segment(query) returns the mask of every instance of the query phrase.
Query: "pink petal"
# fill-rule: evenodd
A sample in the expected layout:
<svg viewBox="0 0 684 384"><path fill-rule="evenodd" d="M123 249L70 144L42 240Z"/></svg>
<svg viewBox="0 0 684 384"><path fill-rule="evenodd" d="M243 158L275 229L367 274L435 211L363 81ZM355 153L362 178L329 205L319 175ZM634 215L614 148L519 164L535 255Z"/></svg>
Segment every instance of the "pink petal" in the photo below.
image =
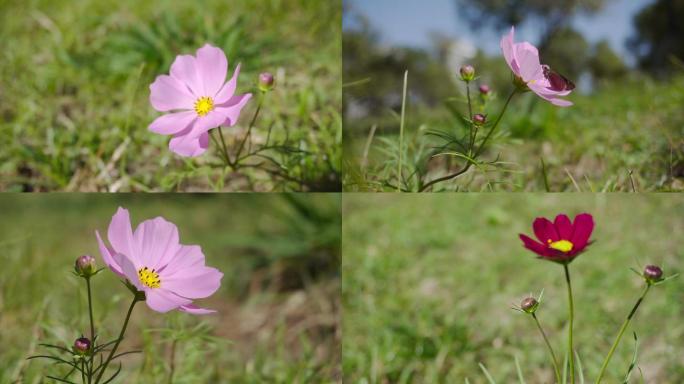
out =
<svg viewBox="0 0 684 384"><path fill-rule="evenodd" d="M203 308L201 308L193 304L189 304L187 305L183 305L178 308L181 311L197 315L202 315L216 313L216 310L212 310Z"/></svg>
<svg viewBox="0 0 684 384"><path fill-rule="evenodd" d="M159 75L156 79L150 86L150 102L155 109L162 112L179 109L192 109L194 104L195 99L184 84L172 77L167 75Z"/></svg>
<svg viewBox="0 0 684 384"><path fill-rule="evenodd" d="M232 97L228 102L223 105L216 107L216 110L220 113L225 116L225 119L221 125L226 126L234 126L237 122L242 109L249 101L253 95L249 94L250 93Z"/></svg>
<svg viewBox="0 0 684 384"><path fill-rule="evenodd" d="M216 292L220 286L223 273L214 268L202 266L180 270L169 276L163 273L161 277L162 283L162 287L167 290L171 291L180 296L193 299L204 298L210 296Z"/></svg>
<svg viewBox="0 0 684 384"><path fill-rule="evenodd" d="M561 215L557 215L554 221L554 224L559 235L561 239L566 240L570 240L573 232L572 224L568 216L564 214L559 214Z"/></svg>
<svg viewBox="0 0 684 384"><path fill-rule="evenodd" d="M583 248L587 244L592 233L594 228L594 223L592 215L585 213L576 216L573 223L574 231L571 242L578 248Z"/></svg>
<svg viewBox="0 0 684 384"><path fill-rule="evenodd" d="M533 223L533 230L538 240L543 244L547 244L548 240L555 241L560 240L557 232L555 227L552 222L547 219L543 217L537 217Z"/></svg>
<svg viewBox="0 0 684 384"><path fill-rule="evenodd" d="M182 270L196 268L204 266L205 262L205 257L202 252L201 247L196 245L181 245L177 252L167 265L162 265L160 268L160 272L165 276L170 276Z"/></svg>
<svg viewBox="0 0 684 384"><path fill-rule="evenodd" d="M552 94L547 93L548 89L540 87L536 84L528 84L528 86L535 94L557 106L566 107L574 104L571 102L557 97Z"/></svg>
<svg viewBox="0 0 684 384"><path fill-rule="evenodd" d="M134 235L134 239L140 251L140 261L142 265L152 269L158 269L174 256L180 247L178 229L174 224L160 217L142 222L136 229Z"/></svg>
<svg viewBox="0 0 684 384"><path fill-rule="evenodd" d="M184 112L172 113L160 116L153 121L148 128L151 131L159 134L166 135L175 134L184 130L194 121L197 115L194 111L186 111Z"/></svg>
<svg viewBox="0 0 684 384"><path fill-rule="evenodd" d="M199 138L190 138L186 135L176 136L171 139L169 143L169 148L175 153L181 156L188 157L194 157L202 155L207 149L209 145L209 134L207 132L200 134Z"/></svg>
<svg viewBox="0 0 684 384"><path fill-rule="evenodd" d="M98 242L99 250L105 264L114 272L120 276L124 277L123 271L121 267L115 260L113 256L114 255L114 251L110 249L106 246L102 240L98 231L96 231L96 237Z"/></svg>
<svg viewBox="0 0 684 384"><path fill-rule="evenodd" d="M520 69L517 63L513 52L514 40L514 27L512 26L509 34L503 36L500 42L500 45L505 59L511 69L516 75L520 76Z"/></svg>
<svg viewBox="0 0 684 384"><path fill-rule="evenodd" d="M515 44L514 49L514 56L520 68L520 75L526 82L543 77L543 70L540 63L538 51L536 47L527 42L524 42Z"/></svg>
<svg viewBox="0 0 684 384"><path fill-rule="evenodd" d="M129 259L121 254L115 254L114 258L118 264L122 267L123 274L127 279L130 282L140 291L142 291L145 289L139 279L138 272L138 266L134 264L134 262Z"/></svg>
<svg viewBox="0 0 684 384"><path fill-rule="evenodd" d="M237 85L237 81L240 71L241 66L242 65L238 64L230 80L224 84L222 88L218 92L215 97L215 104L222 104L226 102L232 98L235 92Z"/></svg>
<svg viewBox="0 0 684 384"><path fill-rule="evenodd" d="M219 92L225 81L228 63L224 52L220 49L207 44L196 51L196 67L204 88L205 96L213 97Z"/></svg>
<svg viewBox="0 0 684 384"><path fill-rule="evenodd" d="M525 247L540 256L546 256L547 252L546 246L538 242L523 234L519 234L519 238L522 240Z"/></svg>
<svg viewBox="0 0 684 384"><path fill-rule="evenodd" d="M127 210L120 207L112 218L109 226L107 237L115 252L123 254L134 262L137 262L138 253L134 243L129 214Z"/></svg>
<svg viewBox="0 0 684 384"><path fill-rule="evenodd" d="M181 306L190 304L193 301L181 297L171 292L161 288L154 288L145 290L146 296L146 304L152 309L158 312L164 313Z"/></svg>
<svg viewBox="0 0 684 384"><path fill-rule="evenodd" d="M193 101L202 96L209 96L204 92L204 88L198 73L196 66L196 59L190 55L180 55L176 57L170 69L170 75L177 80L189 88L193 97Z"/></svg>

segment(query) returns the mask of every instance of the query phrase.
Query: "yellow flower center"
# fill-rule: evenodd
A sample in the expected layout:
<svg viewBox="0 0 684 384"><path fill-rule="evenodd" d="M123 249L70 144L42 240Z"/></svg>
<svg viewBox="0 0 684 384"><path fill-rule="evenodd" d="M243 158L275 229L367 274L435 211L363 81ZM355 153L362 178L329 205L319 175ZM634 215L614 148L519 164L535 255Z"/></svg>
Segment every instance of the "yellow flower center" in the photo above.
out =
<svg viewBox="0 0 684 384"><path fill-rule="evenodd" d="M160 283L159 274L153 269L151 270L146 267L142 267L138 272L139 279L141 283L151 288L160 288Z"/></svg>
<svg viewBox="0 0 684 384"><path fill-rule="evenodd" d="M566 253L572 250L573 248L573 243L567 240L561 240L553 242L550 238L548 241L548 246L553 249Z"/></svg>
<svg viewBox="0 0 684 384"><path fill-rule="evenodd" d="M194 108L198 116L204 116L214 109L214 103L212 98L208 97L201 97L196 100L196 101L194 105Z"/></svg>

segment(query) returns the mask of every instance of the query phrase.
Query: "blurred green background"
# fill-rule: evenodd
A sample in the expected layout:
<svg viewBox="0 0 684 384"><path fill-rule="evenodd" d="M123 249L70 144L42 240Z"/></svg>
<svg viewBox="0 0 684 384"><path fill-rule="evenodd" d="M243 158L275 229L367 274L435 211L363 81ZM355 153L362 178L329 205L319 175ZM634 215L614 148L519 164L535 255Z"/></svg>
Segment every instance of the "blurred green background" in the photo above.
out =
<svg viewBox="0 0 684 384"><path fill-rule="evenodd" d="M477 363L484 363L498 383L517 383L514 360L517 355L528 383L552 382L553 374L545 346L531 318L510 309L530 293L537 294L544 288L544 300L537 313L557 353L562 356L567 340L567 296L562 266L539 259L522 247L518 233L532 234L532 222L537 216L554 217L559 213L591 213L595 219L594 244L570 265L576 306L575 342L588 382L593 382L622 322L641 292L644 281L629 270L651 263L661 265L667 275L684 270L683 253L680 242L684 224L684 197L673 195L503 194L415 195L345 194L344 202L342 284L343 326L343 371L347 383L462 383L468 377L471 383L486 383ZM652 289L633 321L609 366L605 383L622 382L635 350L631 332L636 331L639 338L639 365L647 383L678 383L684 381L684 345L684 280L680 277ZM641 382L637 371L630 382Z"/></svg>
<svg viewBox="0 0 684 384"><path fill-rule="evenodd" d="M69 345L87 328L87 299L82 281L71 274L75 258L86 253L95 256L102 267L94 230L106 233L111 217L119 205L129 209L134 226L146 219L161 216L177 224L182 244L199 244L202 248L208 264L224 272L221 288L212 297L198 301L199 305L217 309L219 314L201 317L178 312L163 314L152 311L144 304L136 306L121 350L143 349L144 353L123 357L124 369L117 382L136 383L166 382L170 371L173 340L176 340L174 383L316 383L341 382L340 362L341 334L338 326L340 313L340 196L335 194L231 195L109 195L69 194L31 195L7 194L0 197L0 259L3 263L0 273L0 383L42 383L44 374L56 373L50 362L24 359L30 355L48 352L39 342ZM115 339L130 301L130 294L113 273L106 269L94 279L95 322L103 341Z"/></svg>
<svg viewBox="0 0 684 384"><path fill-rule="evenodd" d="M390 23L378 7L362 1L344 0L343 41L344 189L352 191L378 191L390 189L384 182L396 183L399 125L404 71L409 71L404 172L409 175L416 171L429 174L428 181L452 172L463 165L459 159L446 163L443 156L424 163L443 142L425 133L434 129L460 138L466 134L459 116L467 114L465 85L456 78L461 64L473 64L479 77L471 86L476 113L486 113L493 122L511 90L511 72L500 53L499 40L515 24L517 42L526 40L538 46L542 61L574 81L578 87L569 98L576 105L559 109L531 93L514 97L484 160L505 162L495 169L471 171L434 189L454 191L545 191L541 160L545 162L550 191L684 191L684 39L684 30L677 21L684 17L684 2L665 0L567 0L557 1L439 0L423 6L411 1L390 2L396 10ZM483 110L477 86L487 83L495 96ZM622 8L634 9L632 14Z"/></svg>
<svg viewBox="0 0 684 384"><path fill-rule="evenodd" d="M86 1L9 0L0 2L0 40L5 41L0 69L0 190L19 191L63 190L68 191L171 191L175 190L336 191L340 189L341 126L340 1L276 0L232 1L209 0L200 3L175 0L151 1ZM277 88L269 94L253 132L254 142L264 142L270 127L272 140L286 143L298 151L264 153L280 162L282 177L247 167L236 173L224 174L213 143L207 154L195 160L185 159L170 152L167 147L169 138L149 132L146 127L159 115L149 104L149 86L157 75L167 74L176 54L192 54L207 42L223 49L228 57L230 74L238 63L242 63L238 92L254 91L258 73L270 71L277 77ZM227 144L232 147L242 138L256 108L254 101L244 109L238 125L225 131Z"/></svg>

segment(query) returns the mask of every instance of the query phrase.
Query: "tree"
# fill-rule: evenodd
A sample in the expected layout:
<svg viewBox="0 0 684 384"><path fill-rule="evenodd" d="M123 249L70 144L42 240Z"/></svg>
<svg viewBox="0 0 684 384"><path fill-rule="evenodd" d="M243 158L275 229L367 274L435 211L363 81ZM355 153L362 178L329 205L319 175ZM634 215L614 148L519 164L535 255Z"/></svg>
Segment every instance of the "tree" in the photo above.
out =
<svg viewBox="0 0 684 384"><path fill-rule="evenodd" d="M627 75L627 69L621 58L614 52L606 40L602 40L595 45L593 50L593 54L588 63L589 67L594 78L600 80L615 80Z"/></svg>
<svg viewBox="0 0 684 384"><path fill-rule="evenodd" d="M659 0L646 7L635 16L634 23L637 33L629 42L629 46L635 51L640 67L656 74L662 75L672 70L672 57L684 62L684 26L681 22L684 18L684 0Z"/></svg>
<svg viewBox="0 0 684 384"><path fill-rule="evenodd" d="M564 27L554 31L543 39L540 45L541 61L549 66L556 71L571 79L576 80L579 76L586 68L589 55L589 45L580 33L569 27Z"/></svg>

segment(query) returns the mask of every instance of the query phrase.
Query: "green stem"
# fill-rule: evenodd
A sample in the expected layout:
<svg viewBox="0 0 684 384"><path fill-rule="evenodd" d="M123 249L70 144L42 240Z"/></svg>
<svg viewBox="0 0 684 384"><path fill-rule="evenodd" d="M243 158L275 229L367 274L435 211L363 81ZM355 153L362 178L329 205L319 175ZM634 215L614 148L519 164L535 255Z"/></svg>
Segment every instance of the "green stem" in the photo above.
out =
<svg viewBox="0 0 684 384"><path fill-rule="evenodd" d="M535 313L531 313L539 330L543 338L550 353L554 370L556 377L556 383L561 384L561 375L559 367L557 358L549 341Z"/></svg>
<svg viewBox="0 0 684 384"><path fill-rule="evenodd" d="M573 339L574 308L571 281L567 262L564 266L565 275L567 286L568 294L569 316L568 344L568 356L570 376L570 382L573 384L575 383L574 356Z"/></svg>
<svg viewBox="0 0 684 384"><path fill-rule="evenodd" d="M234 168L234 164L231 162L230 158L225 141L221 126L219 126L218 129L220 137L220 141L226 161L228 165L232 168Z"/></svg>
<svg viewBox="0 0 684 384"><path fill-rule="evenodd" d="M101 369L94 384L98 384L102 378L106 369L108 365L111 361L120 343L123 339L133 309L135 305L139 300L138 296L134 295L133 301L132 301L127 313L124 323L122 327L118 338L114 346L110 352Z"/></svg>
<svg viewBox="0 0 684 384"><path fill-rule="evenodd" d="M604 375L606 369L621 339L631 320L635 314L638 308L644 299L650 288L652 284L647 284L645 289L635 304L627 317L623 323L613 344L611 348L602 365L600 372L596 381L596 384L599 384Z"/></svg>
<svg viewBox="0 0 684 384"><path fill-rule="evenodd" d="M214 130L210 130L210 136L212 140L219 149L221 152L222 157L226 167L227 166L228 166L232 168L232 164L229 157L227 156L227 152L225 149L225 143L222 139L221 142L224 143L223 146L219 141L215 136L214 133Z"/></svg>
<svg viewBox="0 0 684 384"><path fill-rule="evenodd" d="M485 147L485 145L497 127L502 118L505 113L510 102L513 97L517 92L517 89L514 89L508 97L502 109L495 122L490 129L486 135L483 141L480 145L473 158L477 158L482 152Z"/></svg>
<svg viewBox="0 0 684 384"><path fill-rule="evenodd" d="M94 326L93 313L92 298L90 280L90 276L85 278L87 287L88 301L89 315L90 327L90 331L91 351L95 346L95 330ZM90 384L92 379L92 358L88 363L88 383Z"/></svg>
<svg viewBox="0 0 684 384"><path fill-rule="evenodd" d="M254 126L262 107L264 98L263 92L259 97L257 108L248 127L248 131L241 142L238 148L235 158L236 159L235 166L240 159L240 155L248 138L250 137L253 126Z"/></svg>
<svg viewBox="0 0 684 384"><path fill-rule="evenodd" d="M473 147L475 140L475 133L476 127L473 122L472 103L470 93L469 82L466 82L466 90L468 109L468 116L471 126L470 135L470 139L468 149L468 155L471 156Z"/></svg>
<svg viewBox="0 0 684 384"><path fill-rule="evenodd" d="M407 91L408 73L407 69L404 74L404 78L402 100L402 105L400 123L400 130L398 162L397 175L397 192L401 192L402 178L402 171L403 149L403 141L404 131L405 117L406 99Z"/></svg>

